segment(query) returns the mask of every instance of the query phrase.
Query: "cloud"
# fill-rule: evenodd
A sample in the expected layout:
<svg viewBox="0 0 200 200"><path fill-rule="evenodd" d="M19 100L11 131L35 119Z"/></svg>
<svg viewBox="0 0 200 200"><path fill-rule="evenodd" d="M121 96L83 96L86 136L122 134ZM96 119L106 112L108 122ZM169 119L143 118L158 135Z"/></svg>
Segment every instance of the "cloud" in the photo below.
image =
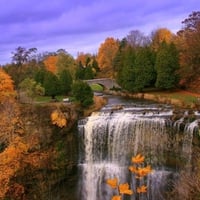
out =
<svg viewBox="0 0 200 200"><path fill-rule="evenodd" d="M40 1L30 0L9 0L9 6L7 0L0 0L0 28L2 32L0 39L0 52L2 59L0 63L5 61L9 51L13 51L18 46L33 47L37 47L38 49L47 50L51 49L55 51L61 47L66 49L69 48L72 52L79 51L79 48L88 51L97 49L99 44L109 36L117 37L121 38L126 36L130 30L137 29L147 34L156 28L165 27L175 32L181 28L181 21L185 19L194 9L196 10L199 4L198 0L191 0L189 4L186 0L179 1L177 0L157 0L153 1L147 0L122 0L72 0L44 0Z"/></svg>

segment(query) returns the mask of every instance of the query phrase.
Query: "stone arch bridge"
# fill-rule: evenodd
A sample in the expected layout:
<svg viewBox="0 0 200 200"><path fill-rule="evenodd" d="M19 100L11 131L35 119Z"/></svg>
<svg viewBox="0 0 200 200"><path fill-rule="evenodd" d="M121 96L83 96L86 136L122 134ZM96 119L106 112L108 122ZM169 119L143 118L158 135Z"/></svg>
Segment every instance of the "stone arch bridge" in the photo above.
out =
<svg viewBox="0 0 200 200"><path fill-rule="evenodd" d="M109 89L116 87L114 88L120 88L120 87L116 82L114 79L106 78L101 78L99 79L84 80L90 85L95 84L99 84L103 86L104 88Z"/></svg>

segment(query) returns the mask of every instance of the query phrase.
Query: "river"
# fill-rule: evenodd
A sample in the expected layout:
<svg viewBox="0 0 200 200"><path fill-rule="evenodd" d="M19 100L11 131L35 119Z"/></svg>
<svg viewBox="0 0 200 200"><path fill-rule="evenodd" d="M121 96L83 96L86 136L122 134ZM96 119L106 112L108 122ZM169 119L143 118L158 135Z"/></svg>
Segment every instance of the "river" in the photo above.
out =
<svg viewBox="0 0 200 200"><path fill-rule="evenodd" d="M147 193L140 195L124 195L122 199L141 200L162 200L167 199L167 194L172 188L172 184L178 177L180 171L190 166L192 157L192 147L193 135L198 129L198 115L192 123L185 120L188 114L186 111L179 120L173 120L174 110L173 106L162 104L158 104L154 102L143 100L126 99L121 97L107 96L108 100L108 104L99 111L84 119L80 120L78 124L80 142L79 155L80 153L79 164L79 174L80 172L78 199L83 200L110 200L112 196L117 194L117 191L112 189L106 184L106 180L117 177L120 183L128 182L132 188L136 188L138 181L131 173L128 169L130 165L131 157L139 153L145 156L145 164L150 165L153 170L145 179L139 181L143 181L147 186Z"/></svg>

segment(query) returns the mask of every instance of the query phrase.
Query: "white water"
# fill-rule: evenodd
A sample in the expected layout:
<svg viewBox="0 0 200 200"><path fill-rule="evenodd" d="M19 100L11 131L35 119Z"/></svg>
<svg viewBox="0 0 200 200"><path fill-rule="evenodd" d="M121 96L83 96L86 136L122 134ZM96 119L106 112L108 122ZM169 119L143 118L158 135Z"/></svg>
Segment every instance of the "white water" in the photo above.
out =
<svg viewBox="0 0 200 200"><path fill-rule="evenodd" d="M120 181L122 183L129 181L131 177L128 171L128 167L130 163L131 156L141 153L145 155L147 163L151 164L155 168L153 173L148 177L148 194L144 197L150 200L160 200L164 199L163 192L165 190L167 179L173 172L166 169L164 166L166 162L166 152L171 151L169 143L169 129L171 125L169 122L169 118L173 113L171 109L166 109L154 107L149 108L136 106L132 107L126 107L118 111L114 111L108 106L100 112L93 113L93 115L88 118L85 124L79 125L80 133L82 137L83 143L82 149L83 153L80 162L81 179L80 182L80 195L79 199L84 200L110 200L114 192L105 182L109 178L117 177ZM185 135L183 143L182 152L191 155L193 127L197 126L190 124L185 131ZM135 180L132 180L132 185L135 185ZM135 199L134 195L131 199Z"/></svg>

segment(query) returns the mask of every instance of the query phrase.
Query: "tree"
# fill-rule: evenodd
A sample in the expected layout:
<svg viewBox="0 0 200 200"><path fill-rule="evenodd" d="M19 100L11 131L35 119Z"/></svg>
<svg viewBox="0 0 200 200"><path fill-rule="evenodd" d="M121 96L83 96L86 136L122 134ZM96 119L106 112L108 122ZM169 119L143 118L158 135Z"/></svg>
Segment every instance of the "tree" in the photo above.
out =
<svg viewBox="0 0 200 200"><path fill-rule="evenodd" d="M17 123L19 123L19 112L18 105L17 105L15 97L16 97L16 91L15 93L13 82L10 76L2 69L0 69L0 110L1 116L0 125L1 129L0 134L0 147L1 151L5 148L14 137L15 130L17 126Z"/></svg>
<svg viewBox="0 0 200 200"><path fill-rule="evenodd" d="M76 81L72 86L72 92L73 96L77 99L76 100L80 102L80 103L83 107L87 107L93 103L93 92L89 85L85 82L78 80L80 81Z"/></svg>
<svg viewBox="0 0 200 200"><path fill-rule="evenodd" d="M39 82L42 86L44 83L45 76L48 72L45 68L41 68L38 70L37 71L34 76L34 79L38 84Z"/></svg>
<svg viewBox="0 0 200 200"><path fill-rule="evenodd" d="M51 55L47 57L46 57L44 61L44 62L46 69L47 70L55 74L57 70L56 64L58 60L58 59L57 55Z"/></svg>
<svg viewBox="0 0 200 200"><path fill-rule="evenodd" d="M18 65L19 66L28 62L32 53L34 53L38 50L35 48L30 48L27 50L26 48L22 47L21 48L20 46L16 48L15 51L16 52L12 52L13 56L12 57L12 61Z"/></svg>
<svg viewBox="0 0 200 200"><path fill-rule="evenodd" d="M99 67L102 72L103 75L109 77L113 77L113 62L119 47L119 45L118 41L113 38L107 38L100 46L98 51L97 60Z"/></svg>
<svg viewBox="0 0 200 200"><path fill-rule="evenodd" d="M134 63L135 65L135 48L134 50L131 46L127 46L123 51L121 57L121 66L117 74L117 81L120 86L125 89L129 91L133 91L134 90L135 76Z"/></svg>
<svg viewBox="0 0 200 200"><path fill-rule="evenodd" d="M49 71L50 72L47 72L45 76L44 81L43 87L45 88L45 95L48 95L52 97L52 99L55 99L55 96L61 93L60 90L60 85L59 80L56 75Z"/></svg>
<svg viewBox="0 0 200 200"><path fill-rule="evenodd" d="M157 73L157 77L156 82L155 84L157 88L166 89L171 89L177 86L179 80L178 77L177 71L179 68L179 61L177 49L173 43L169 44L168 44L165 42L163 42L158 51L157 54L156 58L155 67Z"/></svg>
<svg viewBox="0 0 200 200"><path fill-rule="evenodd" d="M127 36L126 38L127 44L134 48L135 49L139 47L143 47L149 44L150 42L149 38L142 33L138 30L132 30Z"/></svg>
<svg viewBox="0 0 200 200"><path fill-rule="evenodd" d="M80 61L75 73L75 79L82 80L83 80L85 75L85 71L81 61Z"/></svg>
<svg viewBox="0 0 200 200"><path fill-rule="evenodd" d="M2 69L0 69L0 103L4 101L8 98L11 97L13 98L15 94L13 81L9 75Z"/></svg>
<svg viewBox="0 0 200 200"><path fill-rule="evenodd" d="M151 36L152 38L152 45L151 43L153 50L157 51L162 43L162 42L166 41L165 42L168 44L172 42L174 38L175 37L171 31L166 28L162 28L158 29L152 32Z"/></svg>
<svg viewBox="0 0 200 200"><path fill-rule="evenodd" d="M56 74L60 74L63 70L68 70L73 78L75 77L75 73L77 66L77 65L74 58L69 53L61 51L57 56L56 67Z"/></svg>
<svg viewBox="0 0 200 200"><path fill-rule="evenodd" d="M195 79L200 73L200 22L200 11L196 12L193 12L182 22L183 26L182 30L180 30L177 34L177 46L180 52L180 69L181 77L184 81L184 82L188 84L189 82L190 81Z"/></svg>
<svg viewBox="0 0 200 200"><path fill-rule="evenodd" d="M145 87L154 86L156 78L156 72L154 68L155 61L155 57L153 51L148 47L142 47L136 52L135 65L135 70L134 68L135 74L135 82L133 86L134 90L136 91L140 91L144 89Z"/></svg>
<svg viewBox="0 0 200 200"><path fill-rule="evenodd" d="M84 71L85 71L84 76L85 81L86 80L89 79L93 79L94 77L94 73L92 69L93 68L89 66L87 67L86 67Z"/></svg>
<svg viewBox="0 0 200 200"><path fill-rule="evenodd" d="M80 52L79 52L77 56L76 61L77 63L81 62L83 66L85 66L86 67L91 59L92 55L88 53L84 54L86 53Z"/></svg>
<svg viewBox="0 0 200 200"><path fill-rule="evenodd" d="M28 97L31 101L38 95L42 96L43 95L45 94L45 90L41 85L41 84L36 82L34 79L27 78L25 79L19 84L20 92L20 98L25 98ZM23 97L23 93L26 96L24 97Z"/></svg>
<svg viewBox="0 0 200 200"><path fill-rule="evenodd" d="M65 95L69 93L71 90L72 80L73 82L72 77L69 71L69 70L64 69L59 75L60 87L61 93Z"/></svg>

